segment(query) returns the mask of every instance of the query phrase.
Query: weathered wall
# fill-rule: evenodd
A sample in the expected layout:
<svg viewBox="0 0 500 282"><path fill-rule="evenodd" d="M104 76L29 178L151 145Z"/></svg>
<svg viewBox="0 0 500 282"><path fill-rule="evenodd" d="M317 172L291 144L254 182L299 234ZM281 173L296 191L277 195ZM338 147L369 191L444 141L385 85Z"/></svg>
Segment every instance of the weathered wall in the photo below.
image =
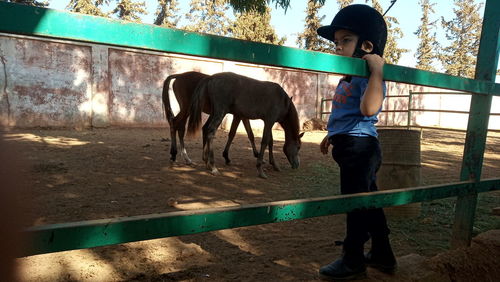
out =
<svg viewBox="0 0 500 282"><path fill-rule="evenodd" d="M262 66L172 54L69 41L52 40L5 34L0 34L0 124L15 127L64 127L77 128L118 126L167 127L161 97L161 92L164 79L171 74L194 70L210 74L225 71L231 71L261 80L269 80L279 83L293 99L299 113L301 124L307 120L320 116L321 98L332 96L332 91L340 79L339 75ZM469 111L470 96L415 95L411 104L412 108L439 110L454 110ZM412 124L427 126L438 126L465 129L467 125L467 114L461 114L426 112L413 112L411 116ZM388 96L406 95L411 91L444 91L439 89L389 82L388 87ZM407 112L389 112L380 114L380 125L407 125ZM384 109L405 111L408 107L408 97L385 99ZM489 128L500 129L500 122L495 122L499 117L492 117ZM500 112L500 103L495 96L491 112ZM252 126L259 129L262 125L261 121L253 121ZM230 121L229 117L223 124L227 126ZM174 112L177 107L174 101ZM324 108L330 107L325 103ZM171 93L171 99L175 99Z"/></svg>
<svg viewBox="0 0 500 282"><path fill-rule="evenodd" d="M0 41L1 51L3 69L1 74L2 92L0 104L2 123L21 127L44 126L65 126L86 127L91 125L91 113L88 107L91 100L91 79L92 71L91 48L87 46L1 36Z"/></svg>

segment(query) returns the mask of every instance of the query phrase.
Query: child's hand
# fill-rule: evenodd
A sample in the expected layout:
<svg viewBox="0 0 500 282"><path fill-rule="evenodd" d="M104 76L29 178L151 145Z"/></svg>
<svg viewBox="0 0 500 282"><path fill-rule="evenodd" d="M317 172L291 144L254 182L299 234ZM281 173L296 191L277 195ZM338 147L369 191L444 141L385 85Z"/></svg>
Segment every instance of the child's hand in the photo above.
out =
<svg viewBox="0 0 500 282"><path fill-rule="evenodd" d="M362 59L366 60L368 64L370 71L372 75L375 74L382 75L383 71L383 66L385 63L384 59L378 55L376 54L367 54L362 57Z"/></svg>
<svg viewBox="0 0 500 282"><path fill-rule="evenodd" d="M320 151L324 154L326 155L328 153L328 149L330 144L328 140L328 136L329 135L325 136L320 145Z"/></svg>

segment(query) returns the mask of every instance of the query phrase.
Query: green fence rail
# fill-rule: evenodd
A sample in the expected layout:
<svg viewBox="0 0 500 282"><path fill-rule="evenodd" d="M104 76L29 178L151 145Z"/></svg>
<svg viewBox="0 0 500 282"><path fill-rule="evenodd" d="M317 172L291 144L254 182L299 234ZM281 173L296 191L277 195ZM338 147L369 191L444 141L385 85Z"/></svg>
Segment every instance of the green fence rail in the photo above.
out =
<svg viewBox="0 0 500 282"><path fill-rule="evenodd" d="M209 35L164 28L152 25L133 23L92 16L0 2L0 31L11 33L75 40L93 43L139 48L156 51L177 53L228 60L309 70L363 76L368 76L368 69L364 60L344 57L292 48ZM500 95L500 85L487 81L469 79L394 65L385 65L384 70L384 79L388 80L478 93Z"/></svg>
<svg viewBox="0 0 500 282"><path fill-rule="evenodd" d="M468 194L500 190L500 178L486 180L479 182L466 182L405 189L399 189L349 195L272 202L221 208L174 212L159 214L121 218L97 220L48 225L30 228L26 233L34 244L24 251L24 256L69 250L87 248L145 240L198 233L247 226L295 220L343 213L362 208L376 208L401 205Z"/></svg>
<svg viewBox="0 0 500 282"><path fill-rule="evenodd" d="M489 113L493 95L500 95L500 84L493 83L500 50L500 18L496 14L500 9L500 0L486 0L481 40L477 62L475 80L394 65L384 65L384 80L393 81L475 93L472 97L461 175L462 182L444 185L385 191L364 194L268 203L216 209L176 212L165 214L58 224L35 227L26 230L24 235L29 235L31 244L23 255L29 255L92 247L239 227L341 213L360 208L384 207L457 196L457 201L451 246L456 247L470 244L478 193L496 190L500 190L500 179L481 180L481 174ZM8 3L0 1L0 32L119 46L229 60L299 69L362 76L368 76L367 63L362 60L290 48L163 28L151 25L124 22L103 18Z"/></svg>

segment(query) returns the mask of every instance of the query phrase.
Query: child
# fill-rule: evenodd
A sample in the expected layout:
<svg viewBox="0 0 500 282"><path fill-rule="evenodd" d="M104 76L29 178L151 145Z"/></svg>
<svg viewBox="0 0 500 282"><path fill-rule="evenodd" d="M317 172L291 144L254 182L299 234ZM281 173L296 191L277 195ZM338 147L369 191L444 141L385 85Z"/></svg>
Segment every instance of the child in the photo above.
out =
<svg viewBox="0 0 500 282"><path fill-rule="evenodd" d="M317 31L319 35L335 43L337 55L362 58L367 61L370 72L369 78L357 77L345 77L339 82L333 98L332 109L327 128L329 132L320 145L321 152L327 155L329 145L333 144L332 155L340 168L341 194L349 194L376 191L376 175L381 163L381 152L375 125L385 94L385 84L383 80L383 56L387 35L387 27L382 15L374 9L366 5L350 5L340 10L334 18L331 25L320 27ZM389 230L383 209L376 209L362 209L347 213L346 222L346 236L343 243L343 255L338 260L320 268L320 274L335 279L353 279L366 277L366 264L388 273L394 273L397 264L388 238ZM373 247L365 256L364 252L364 243L371 238Z"/></svg>

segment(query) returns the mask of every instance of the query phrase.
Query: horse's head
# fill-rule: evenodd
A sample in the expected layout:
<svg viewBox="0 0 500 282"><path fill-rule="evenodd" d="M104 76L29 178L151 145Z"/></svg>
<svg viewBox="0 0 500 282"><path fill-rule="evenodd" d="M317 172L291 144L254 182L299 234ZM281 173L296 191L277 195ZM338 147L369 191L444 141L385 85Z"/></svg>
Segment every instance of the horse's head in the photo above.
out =
<svg viewBox="0 0 500 282"><path fill-rule="evenodd" d="M304 133L299 133L298 138L294 138L293 140L286 139L283 148L283 150L290 164L293 169L297 169L299 167L300 163L299 152L301 145L301 137L302 137Z"/></svg>

